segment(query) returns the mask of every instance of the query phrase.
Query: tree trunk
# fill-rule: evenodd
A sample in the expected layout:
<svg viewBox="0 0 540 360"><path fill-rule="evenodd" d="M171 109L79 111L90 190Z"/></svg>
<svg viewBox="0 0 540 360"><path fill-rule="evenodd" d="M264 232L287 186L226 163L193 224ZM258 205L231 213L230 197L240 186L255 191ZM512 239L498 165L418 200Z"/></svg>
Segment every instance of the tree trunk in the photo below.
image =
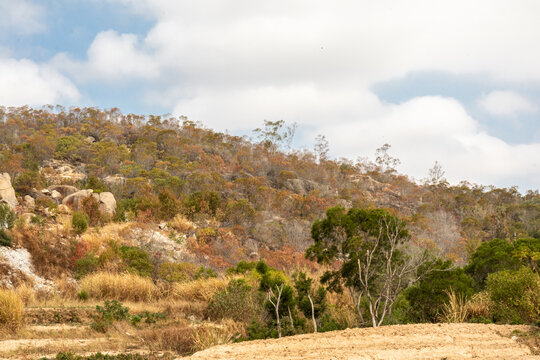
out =
<svg viewBox="0 0 540 360"><path fill-rule="evenodd" d="M312 314L312 320L314 328L314 333L317 333L317 325L314 312L314 304L310 295L308 293L308 298L311 304Z"/></svg>

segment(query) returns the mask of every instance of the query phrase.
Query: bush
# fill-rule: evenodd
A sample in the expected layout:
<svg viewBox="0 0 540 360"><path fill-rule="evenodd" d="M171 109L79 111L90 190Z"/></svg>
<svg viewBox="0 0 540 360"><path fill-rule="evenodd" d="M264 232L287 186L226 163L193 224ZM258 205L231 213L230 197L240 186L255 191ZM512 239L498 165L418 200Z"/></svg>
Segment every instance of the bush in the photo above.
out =
<svg viewBox="0 0 540 360"><path fill-rule="evenodd" d="M15 220L15 214L7 204L0 202L0 229L10 229L13 227Z"/></svg>
<svg viewBox="0 0 540 360"><path fill-rule="evenodd" d="M117 299L123 301L127 300L132 301L150 301L156 298L158 294L157 288L150 279L141 277L135 274L126 273L124 274L98 273L94 273L85 277L81 280L80 291L86 291L90 298L99 299Z"/></svg>
<svg viewBox="0 0 540 360"><path fill-rule="evenodd" d="M148 253L141 249L136 247L124 246L120 246L120 254L125 267L126 271L145 277L151 277L154 270L154 266Z"/></svg>
<svg viewBox="0 0 540 360"><path fill-rule="evenodd" d="M22 301L15 291L11 290L4 289L0 289L0 328L3 328L13 332L18 330L22 326L24 306Z"/></svg>
<svg viewBox="0 0 540 360"><path fill-rule="evenodd" d="M228 318L237 321L247 322L254 319L257 314L260 313L260 307L256 297L256 293L252 289L245 281L241 279L231 280L228 285L227 288L215 294L212 299L208 308L209 315L211 319L216 320Z"/></svg>
<svg viewBox="0 0 540 360"><path fill-rule="evenodd" d="M119 321L126 320L130 317L128 308L121 305L121 303L115 300L107 300L103 307L98 305L96 308L97 315L94 316L94 321L90 327L96 331L105 333L114 321Z"/></svg>
<svg viewBox="0 0 540 360"><path fill-rule="evenodd" d="M87 253L81 258L75 261L75 279L80 279L85 276L97 270L100 264L99 258L95 257L93 253Z"/></svg>
<svg viewBox="0 0 540 360"><path fill-rule="evenodd" d="M459 268L452 269L452 263L449 261L444 262L438 259L431 270L420 282L405 291L405 295L410 305L410 317L413 322L438 322L443 305L449 301L448 291L453 291L459 296L470 297L473 293L473 281L471 277L465 273L463 269Z"/></svg>
<svg viewBox="0 0 540 360"><path fill-rule="evenodd" d="M12 238L5 230L0 228L0 246L3 246L12 247Z"/></svg>
<svg viewBox="0 0 540 360"><path fill-rule="evenodd" d="M506 241L501 239L494 239L488 242L482 243L470 258L469 264L465 269L467 274L471 276L477 285L477 289L483 289L488 275L495 272L505 270L517 270L519 266L519 260L512 256L513 250L513 245Z"/></svg>
<svg viewBox="0 0 540 360"><path fill-rule="evenodd" d="M80 211L74 211L72 217L72 226L76 233L80 234L84 233L87 229L89 224L90 219L89 218L86 214Z"/></svg>
<svg viewBox="0 0 540 360"><path fill-rule="evenodd" d="M519 323L532 323L540 321L540 276L527 267L523 267L515 271L501 271L488 275L486 283L486 288L493 303L493 317L496 322Z"/></svg>

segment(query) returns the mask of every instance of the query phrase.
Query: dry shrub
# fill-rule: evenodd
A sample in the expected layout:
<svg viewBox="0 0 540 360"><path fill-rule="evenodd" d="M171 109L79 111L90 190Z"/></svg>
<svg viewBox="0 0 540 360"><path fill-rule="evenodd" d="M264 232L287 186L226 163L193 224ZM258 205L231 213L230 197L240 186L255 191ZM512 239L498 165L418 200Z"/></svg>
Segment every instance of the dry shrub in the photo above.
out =
<svg viewBox="0 0 540 360"><path fill-rule="evenodd" d="M444 304L442 307L441 317L441 321L451 323L460 323L464 322L468 315L466 305L466 300L463 294L457 294L452 290L446 292L449 298L449 302Z"/></svg>
<svg viewBox="0 0 540 360"><path fill-rule="evenodd" d="M150 328L140 331L138 334L148 345L151 351L174 351L181 355L187 355L192 353L194 346L193 333L194 329L184 324L177 324L177 325L158 328Z"/></svg>
<svg viewBox="0 0 540 360"><path fill-rule="evenodd" d="M198 279L193 281L182 283L174 283L172 290L172 294L174 298L181 299L187 301L200 301L209 302L216 293L225 289L227 285L227 280L216 278L209 278L207 279Z"/></svg>
<svg viewBox="0 0 540 360"><path fill-rule="evenodd" d="M11 290L4 289L0 289L0 328L3 328L13 332L17 331L21 326L23 321L23 317L24 307L23 302L19 296L15 291Z"/></svg>
<svg viewBox="0 0 540 360"><path fill-rule="evenodd" d="M101 299L114 299L122 301L150 301L157 298L159 294L157 288L149 278L145 278L134 274L129 273L117 274L100 272L102 273L94 273L87 276L81 280L80 290L86 292L90 298Z"/></svg>
<svg viewBox="0 0 540 360"><path fill-rule="evenodd" d="M189 220L184 216L181 214L177 214L174 218L169 221L168 226L177 231L181 233L189 233L194 231L195 227L195 225Z"/></svg>
<svg viewBox="0 0 540 360"><path fill-rule="evenodd" d="M27 306L32 305L36 303L36 293L32 285L33 284L27 283L25 282L16 288L15 291L26 307Z"/></svg>
<svg viewBox="0 0 540 360"><path fill-rule="evenodd" d="M233 321L225 321L218 325L210 324L196 328L193 334L193 350L200 351L213 346L232 343L239 338L245 333L243 325L240 324Z"/></svg>
<svg viewBox="0 0 540 360"><path fill-rule="evenodd" d="M41 228L34 226L21 228L14 232L14 245L24 248L32 255L32 262L38 274L46 278L58 277L64 274L70 273L71 263L71 245L69 241L64 240L57 236L56 231L44 231Z"/></svg>
<svg viewBox="0 0 540 360"><path fill-rule="evenodd" d="M482 319L480 318L490 319L492 316L493 310L492 312L493 303L487 291L483 291L475 294L466 302L465 306L469 319Z"/></svg>

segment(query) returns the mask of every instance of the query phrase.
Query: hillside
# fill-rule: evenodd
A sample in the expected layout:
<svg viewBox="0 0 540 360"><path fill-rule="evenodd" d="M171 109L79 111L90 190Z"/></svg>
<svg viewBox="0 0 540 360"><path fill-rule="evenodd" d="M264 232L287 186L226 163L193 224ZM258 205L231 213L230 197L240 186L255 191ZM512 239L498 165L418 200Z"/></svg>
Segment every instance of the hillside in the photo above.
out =
<svg viewBox="0 0 540 360"><path fill-rule="evenodd" d="M511 360L540 359L540 355L533 355L526 345L518 343L512 331L526 329L522 327L473 324L417 324L415 325L399 325L366 329L352 329L321 334L300 335L286 338L217 346L194 354L188 359L218 359L222 360L265 359L271 360L286 359L300 359L304 360L317 359L432 359L436 360L445 359L452 360L476 358L483 359L500 359Z"/></svg>
<svg viewBox="0 0 540 360"><path fill-rule="evenodd" d="M61 203L66 194L82 189L113 193L118 206L116 220L139 220L146 224L167 222L179 211L197 227L187 235L192 260L222 271L242 259L260 258L279 268L294 263L304 264L302 253L311 244L310 225L332 205L387 208L408 219L413 240L435 250L461 265L480 243L496 237L508 239L540 235L540 196L537 191L521 195L515 188L503 189L465 183L449 186L439 174L419 185L392 169L392 157L386 151L378 162L327 159L324 145L316 151L296 150L283 151L290 137L286 123L268 123L256 133L257 141L212 131L184 118L152 116L124 115L116 109L102 110L93 108L53 109L22 108L0 108L0 172L9 174L18 198L17 212L27 219L39 214L52 227L61 217L51 216L50 208ZM67 184L75 188L55 187ZM61 207L59 213L70 211ZM94 226L99 219L92 219Z"/></svg>

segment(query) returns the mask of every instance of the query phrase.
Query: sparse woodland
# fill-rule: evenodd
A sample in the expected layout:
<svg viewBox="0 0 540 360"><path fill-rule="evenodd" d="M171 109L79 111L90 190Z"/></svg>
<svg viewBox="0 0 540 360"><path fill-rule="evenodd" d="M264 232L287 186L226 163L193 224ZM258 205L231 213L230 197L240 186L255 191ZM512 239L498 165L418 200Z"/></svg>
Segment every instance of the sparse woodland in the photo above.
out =
<svg viewBox="0 0 540 360"><path fill-rule="evenodd" d="M74 336L97 339L105 333L111 340L110 348L121 352L130 347L184 355L220 343L391 324L427 322L477 322L539 325L540 319L540 195L537 190L522 194L515 188L499 188L466 183L449 185L438 163L420 184L394 170L400 160L393 158L388 143L375 150L375 161L328 158L329 145L323 135L318 136L314 150L290 150L296 126L267 121L248 138L216 132L183 117L125 115L117 109L0 107L0 173L8 174L18 204L0 203L0 335L9 338L37 336L24 326L53 322L85 324Z"/></svg>

